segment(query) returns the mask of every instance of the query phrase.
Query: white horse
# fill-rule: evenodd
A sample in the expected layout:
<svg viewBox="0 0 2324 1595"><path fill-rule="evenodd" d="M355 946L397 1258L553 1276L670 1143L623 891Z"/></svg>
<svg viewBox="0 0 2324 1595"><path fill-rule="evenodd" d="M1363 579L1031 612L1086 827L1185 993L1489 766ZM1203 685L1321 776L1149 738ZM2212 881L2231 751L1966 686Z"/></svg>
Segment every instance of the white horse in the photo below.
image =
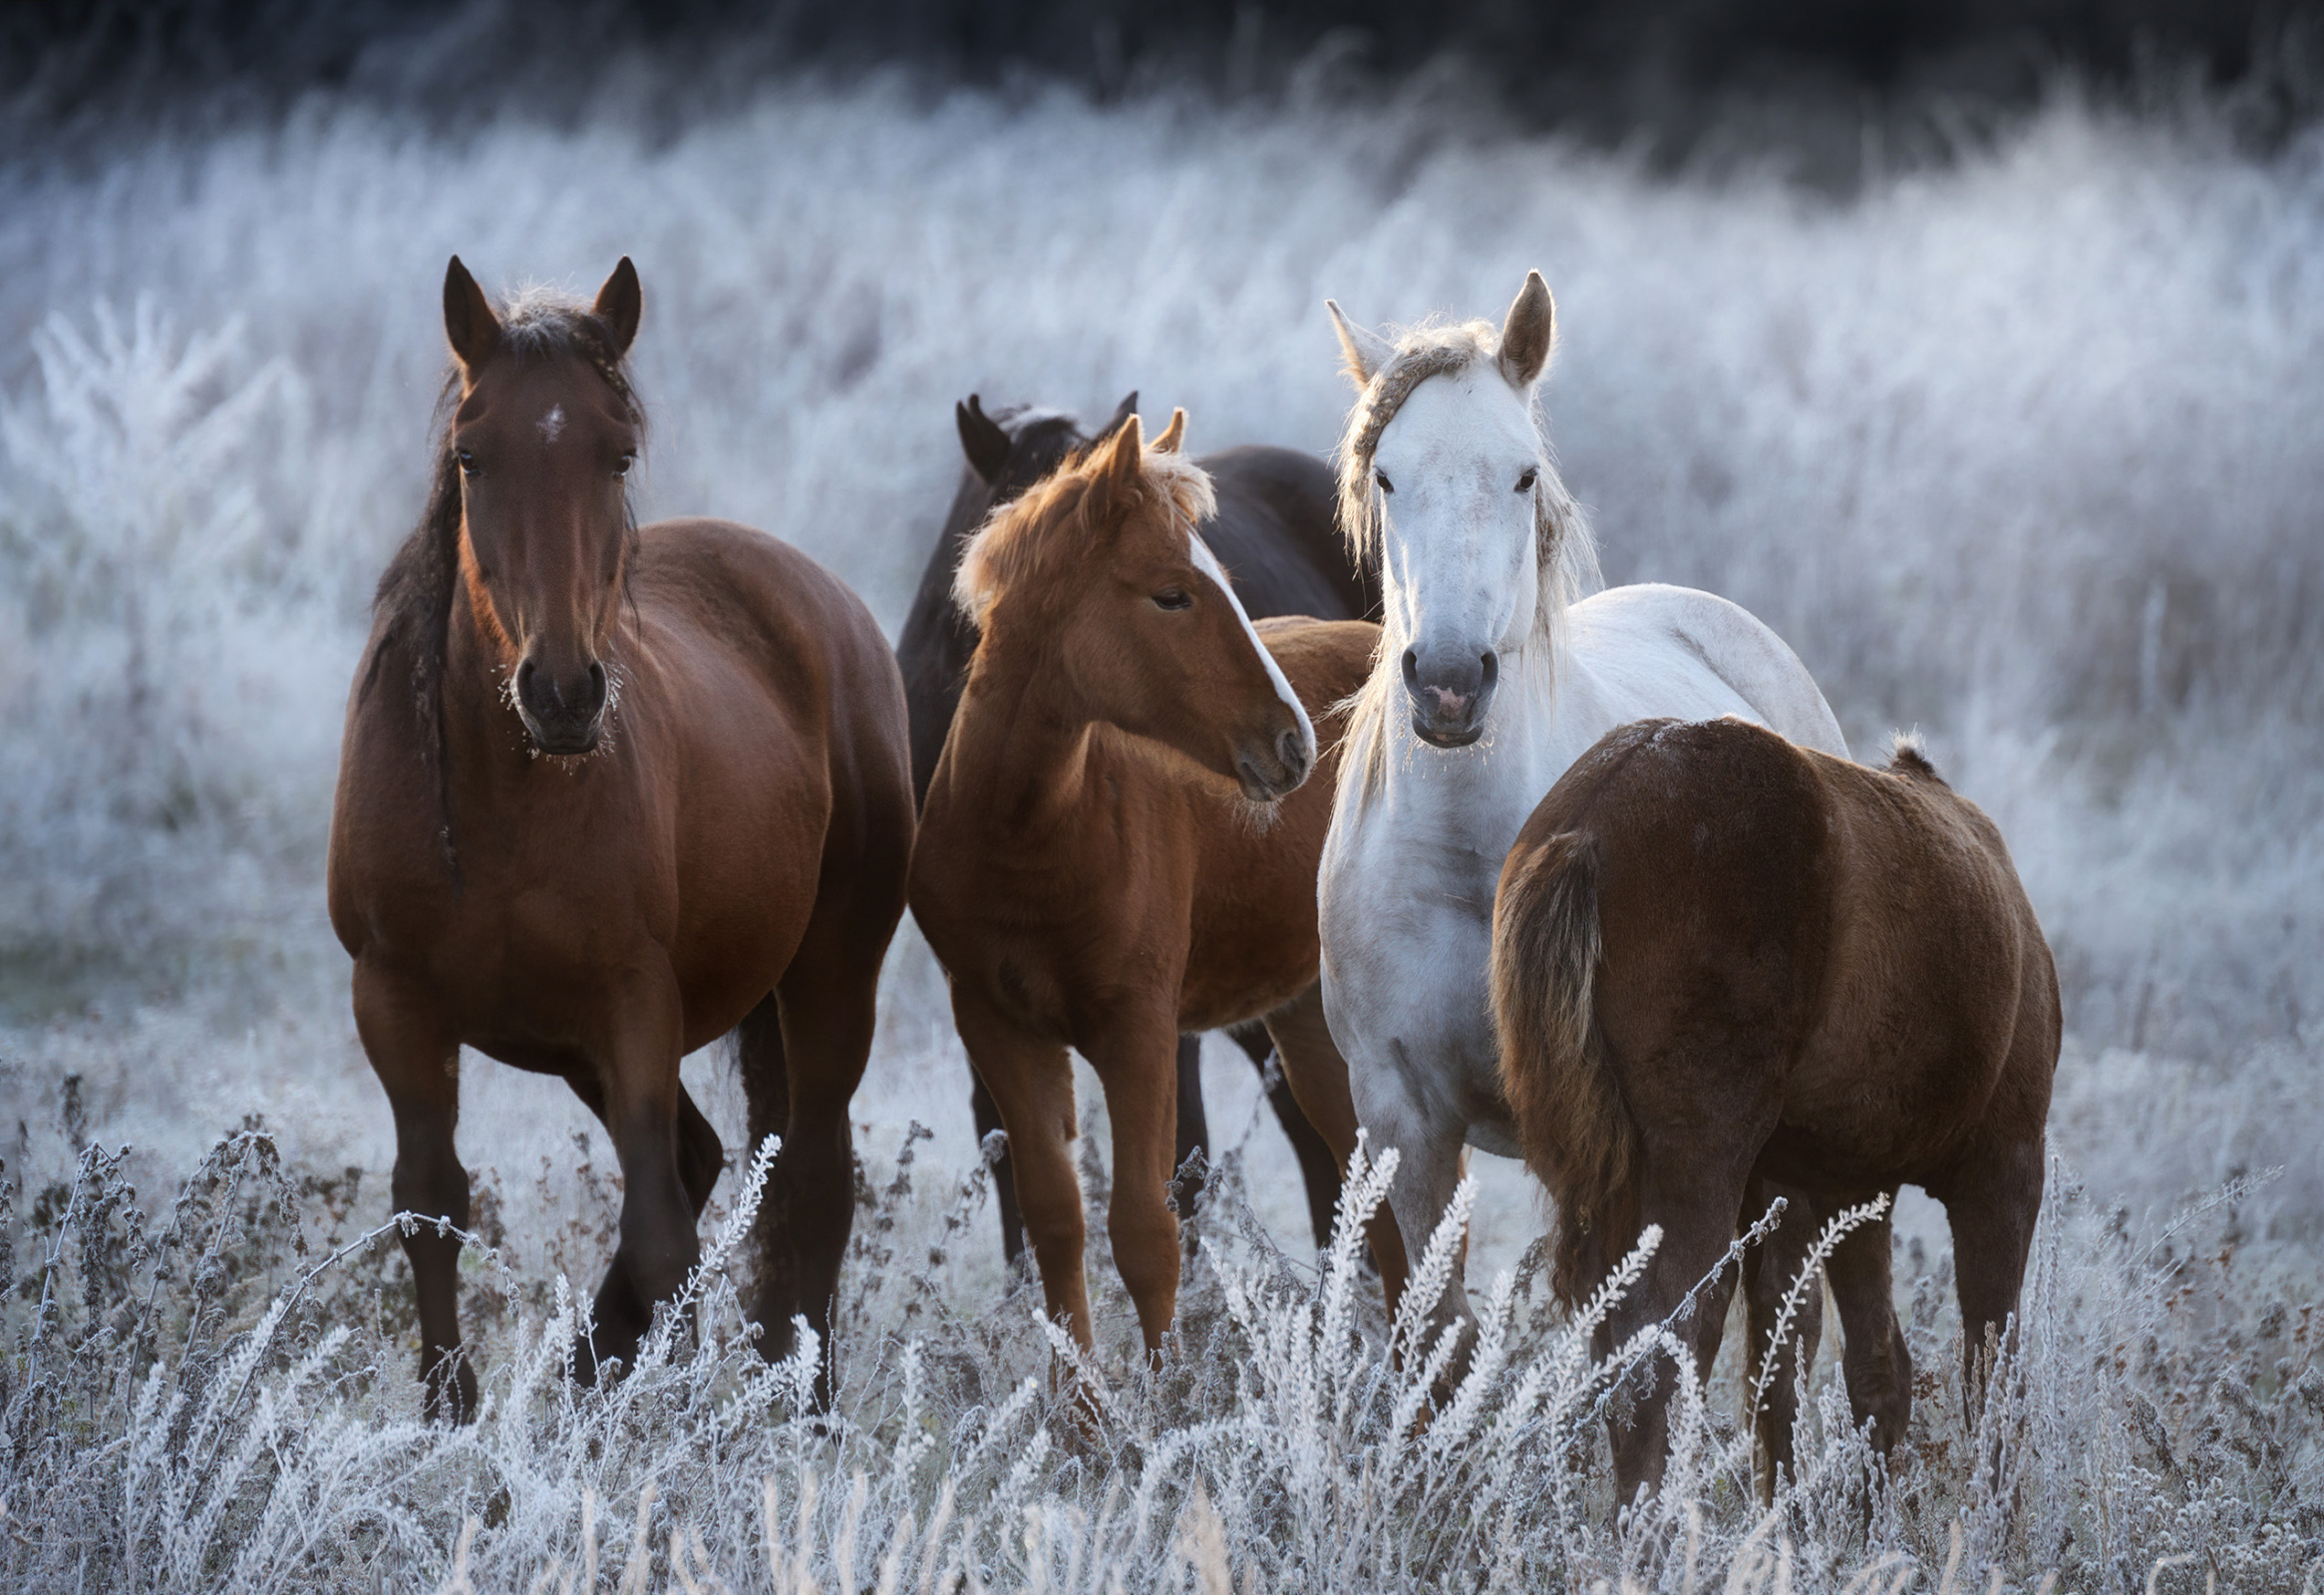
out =
<svg viewBox="0 0 2324 1595"><path fill-rule="evenodd" d="M1464 1144L1517 1156L1510 1112L1501 1092L1487 988L1492 916L1501 865L1522 823L1565 769L1610 729L1639 718L1742 716L1803 745L1847 757L1840 728L1804 664L1771 630L1738 605L1702 591L1647 583L1581 596L1599 581L1591 531L1558 478L1533 400L1552 347L1554 310L1538 272L1529 273L1496 339L1486 321L1408 331L1393 341L1356 326L1327 300L1359 395L1341 445L1341 524L1360 547L1377 546L1385 587L1385 625L1375 666L1351 719L1319 883L1323 1005L1331 1033L1347 1060L1354 1111L1374 1149L1400 1149L1389 1206L1413 1258L1437 1227L1460 1180ZM1431 1318L1471 1317L1458 1270Z"/></svg>

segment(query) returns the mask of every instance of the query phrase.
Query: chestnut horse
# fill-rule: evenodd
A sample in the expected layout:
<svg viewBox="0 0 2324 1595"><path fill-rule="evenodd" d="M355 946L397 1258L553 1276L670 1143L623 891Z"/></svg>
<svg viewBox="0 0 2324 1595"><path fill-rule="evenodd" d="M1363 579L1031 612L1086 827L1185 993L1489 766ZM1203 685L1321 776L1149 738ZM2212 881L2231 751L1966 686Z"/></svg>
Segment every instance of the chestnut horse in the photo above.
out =
<svg viewBox="0 0 2324 1595"><path fill-rule="evenodd" d="M953 580L969 538L993 510L1012 501L1093 443L1068 413L1028 406L1003 407L989 415L973 394L954 408L965 468L904 624L896 652L905 678L916 798L923 802L979 636L974 622L953 602ZM1379 619L1377 569L1360 567L1337 530L1335 476L1321 460L1298 450L1245 445L1203 456L1196 463L1212 480L1216 508L1196 529L1226 569L1235 595L1251 618L1301 614L1324 619ZM1328 1245L1340 1194L1339 1161L1300 1110L1288 1084L1278 1074L1267 1084L1269 1102L1301 1167L1315 1242ZM1209 1142L1201 1085L1199 1036L1184 1035L1178 1048L1176 1166ZM1004 1249L1011 1262L1022 1252L1022 1231L1006 1152L994 1169ZM1271 1045L1263 1027L1252 1022L1227 1033L1266 1077ZM972 1108L979 1138L1000 1127L999 1112L981 1081L973 1082ZM1106 439L1138 412L1133 391L1097 435ZM1199 1194L1192 1183L1180 1196Z"/></svg>
<svg viewBox="0 0 2324 1595"><path fill-rule="evenodd" d="M1998 830L1906 745L1879 771L1796 745L1741 720L1637 722L1610 732L1569 769L1533 811L1505 862L1495 900L1491 979L1504 1088L1528 1161L1557 1203L1554 1288L1569 1305L1584 1299L1652 1223L1663 1235L1644 1275L1598 1331L1600 1355L1672 1313L1778 1194L1788 1205L1772 1241L1744 1259L1751 1385L1758 1387L1784 1300L1826 1219L1840 1209L1917 1183L1945 1205L1953 1238L1969 1400L1976 1400L1981 1356L2015 1311L2044 1183L2044 1129L2060 1042L2060 1001L2050 952ZM1844 1376L1855 1420L1884 1451L1905 1434L1912 1374L1891 1297L1887 1208L1840 1239L1826 1274L1845 1332ZM1771 1398L1757 1414L1765 1496L1792 1459L1796 1339L1814 1360L1822 1295L1812 1291L1765 1381ZM1660 1378L1613 1436L1619 1499L1662 1476L1670 1380ZM1723 1272L1680 1327L1705 1374L1716 1356L1733 1280Z"/></svg>
<svg viewBox="0 0 2324 1595"><path fill-rule="evenodd" d="M625 1178L618 1247L595 1302L594 1336L575 1351L582 1380L608 1358L631 1362L655 1304L677 1293L699 1254L696 1224L723 1164L721 1141L680 1082L681 1055L736 1031L753 1140L775 1130L785 1137L758 1219L753 1307L770 1357L788 1352L798 1312L824 1337L819 1396L829 1399L830 1305L853 1210L847 1108L872 1041L875 980L902 905L913 819L901 679L872 616L838 580L803 553L746 526L700 518L635 526L625 488L644 426L623 362L641 317L641 287L625 257L590 306L530 294L499 315L455 257L444 284L446 327L456 360L428 511L382 578L369 643L349 700L327 866L331 920L351 956L357 1030L395 1113L397 1208L466 1227L471 1197L455 1146L460 1047L563 1080L608 1128ZM429 1415L473 1416L477 1379L462 1354L456 1302L459 1239L422 1226L406 1236L423 1334L421 1369Z"/></svg>
<svg viewBox="0 0 2324 1595"><path fill-rule="evenodd" d="M1170 1208L1178 1034L1264 1019L1302 1106L1329 1138L1355 1134L1344 1070L1321 1019L1314 883L1335 771L1336 723L1323 713L1363 681L1378 629L1361 621L1274 620L1255 630L1195 527L1213 507L1208 478L1176 453L1183 412L1149 452L1135 416L1084 459L1028 491L975 537L958 572L957 593L981 633L961 700L929 788L912 862L910 907L949 976L958 1031L1011 1138L1016 1192L1052 1313L1085 1348L1092 1344L1081 1193L1070 1148L1077 1127L1069 1046L1090 1059L1105 1089L1115 1149L1109 1232L1149 1350L1158 1351L1173 1317L1179 1265L1178 1224Z"/></svg>

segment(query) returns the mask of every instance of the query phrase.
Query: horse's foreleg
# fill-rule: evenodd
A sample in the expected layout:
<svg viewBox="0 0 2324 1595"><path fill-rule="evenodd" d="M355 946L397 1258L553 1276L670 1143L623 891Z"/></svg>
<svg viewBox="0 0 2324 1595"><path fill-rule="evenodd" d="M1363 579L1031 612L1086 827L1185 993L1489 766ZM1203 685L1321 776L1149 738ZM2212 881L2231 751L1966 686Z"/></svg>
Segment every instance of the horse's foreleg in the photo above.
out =
<svg viewBox="0 0 2324 1595"><path fill-rule="evenodd" d="M1073 1077L1065 1046L1029 1035L992 1009L966 981L954 981L952 991L956 1027L978 1073L991 1092L1010 1139L1015 1192L1044 1289L1047 1310L1087 1350L1093 1343L1084 1266L1085 1228L1081 1188L1070 1150L1077 1130Z"/></svg>
<svg viewBox="0 0 2324 1595"><path fill-rule="evenodd" d="M1174 1013L1120 1013L1086 1049L1105 1091L1112 1133L1114 1160L1108 1229L1118 1268L1137 1308L1147 1352L1158 1355L1172 1323L1179 1278L1178 1221L1169 1208L1170 1159L1175 1143L1177 1038Z"/></svg>
<svg viewBox="0 0 2324 1595"><path fill-rule="evenodd" d="M1319 985L1267 1016L1265 1024L1282 1061L1282 1092L1294 1097L1293 1110L1304 1132L1323 1150L1330 1180L1330 1201L1317 1209L1319 1182L1310 1170L1307 1183L1312 1220L1320 1246L1329 1246L1342 1188L1340 1173L1356 1147L1359 1125L1349 1084L1348 1067L1332 1038L1325 1019ZM1408 1280L1408 1257L1393 1213L1381 1210L1368 1219L1368 1236L1392 1314Z"/></svg>
<svg viewBox="0 0 2324 1595"><path fill-rule="evenodd" d="M700 1255L695 1207L683 1173L680 1146L680 1007L674 985L654 981L611 996L612 1041L605 1055L595 1061L606 1122L625 1181L617 1247L595 1300L593 1332L576 1349L576 1376L585 1384L594 1382L601 1362L615 1358L631 1366L657 1304L677 1295Z"/></svg>
<svg viewBox="0 0 2324 1595"><path fill-rule="evenodd" d="M1329 1245L1342 1186L1342 1172L1348 1147L1352 1148L1352 1127L1347 1148L1338 1145L1321 1132L1302 1104L1290 1080L1291 1066L1286 1058L1266 1089L1271 1109L1289 1142L1300 1169L1310 1215L1311 1229L1319 1250ZM1266 1080L1269 1075L1269 1060L1277 1055L1270 1030L1258 1025L1243 1025L1228 1032ZM1346 1098L1345 1067L1334 1048L1331 1055L1342 1100ZM1320 993L1312 999L1320 1016ZM1352 1105L1348 1109L1348 1123L1354 1124Z"/></svg>
<svg viewBox="0 0 2324 1595"><path fill-rule="evenodd" d="M774 1353L791 1346L793 1315L805 1315L821 1344L814 1396L819 1409L830 1405L835 1371L834 1315L839 1276L853 1219L855 1173L847 1109L866 1065L875 1027L878 956L844 946L803 947L780 986L782 1049L787 1062L788 1120L758 1221L763 1257L774 1263L757 1304Z"/></svg>
<svg viewBox="0 0 2324 1595"><path fill-rule="evenodd" d="M1390 1215L1401 1242L1401 1258L1380 1254L1391 1320L1403 1314L1411 1270L1418 1268L1451 1204L1463 1172L1467 1124L1434 1114L1393 1070L1357 1071L1350 1066L1351 1098L1369 1140L1369 1155L1376 1160L1393 1148L1400 1158L1389 1192ZM1447 1325L1468 1326L1474 1320L1458 1260L1436 1300L1419 1304L1424 1328L1423 1355ZM1447 1377L1457 1381L1466 1367L1466 1346L1450 1366ZM1314 1107L1302 1080L1302 1102ZM1382 1236L1377 1228L1372 1236L1377 1247Z"/></svg>
<svg viewBox="0 0 2324 1595"><path fill-rule="evenodd" d="M1758 1223L1778 1196L1788 1203L1778 1227L1762 1245L1746 1250L1741 1266L1746 1305L1746 1397L1760 1396L1753 1418L1760 1444L1758 1480L1762 1504L1772 1504L1778 1471L1794 1472L1794 1437L1801 1382L1813 1367L1821 1336L1824 1300L1821 1280L1802 1288L1789 1324L1781 1324L1781 1345L1774 1344L1785 1303L1805 1270L1822 1216L1807 1190L1754 1177L1746 1185L1740 1215L1744 1227Z"/></svg>
<svg viewBox="0 0 2324 1595"><path fill-rule="evenodd" d="M364 1049L390 1100L398 1138L391 1193L397 1210L443 1220L460 1230L471 1222L468 1177L455 1145L459 1088L459 1046L437 1021L432 1004L417 990L359 961L353 983L354 1015ZM422 1224L401 1237L414 1277L422 1337L420 1368L427 1417L465 1423L476 1414L478 1379L460 1350L457 1263L463 1240Z"/></svg>

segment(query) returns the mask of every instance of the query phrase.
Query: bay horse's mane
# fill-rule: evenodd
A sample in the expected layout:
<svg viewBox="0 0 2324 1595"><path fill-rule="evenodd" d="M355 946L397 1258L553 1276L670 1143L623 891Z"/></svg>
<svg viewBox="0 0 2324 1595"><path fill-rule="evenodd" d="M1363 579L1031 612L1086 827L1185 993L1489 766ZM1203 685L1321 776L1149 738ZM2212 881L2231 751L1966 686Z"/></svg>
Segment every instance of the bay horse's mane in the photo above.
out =
<svg viewBox="0 0 2324 1595"><path fill-rule="evenodd" d="M385 569L373 599L375 646L365 681L367 691L393 647L407 653L422 759L431 766L438 791L443 853L457 885L459 878L458 854L451 828L448 756L442 710L443 676L454 588L457 581L463 507L460 469L451 426L463 389L463 372L456 362L445 378L436 407L433 478L423 515ZM647 422L611 328L586 303L540 287L523 288L499 313L500 340L494 356L531 362L570 357L582 360L609 386L642 437ZM624 488L625 581L637 535L635 508Z"/></svg>
<svg viewBox="0 0 2324 1595"><path fill-rule="evenodd" d="M1100 445L1111 448L1111 434L1081 448L1053 475L994 511L969 540L955 575L954 600L964 615L979 626L997 592L1030 579L1056 578L1086 557L1089 538L1099 529L1090 523L1090 489L1103 471ZM1161 452L1150 445L1141 451L1141 489L1160 491L1191 527L1215 514L1215 495L1209 476L1181 452Z"/></svg>
<svg viewBox="0 0 2324 1595"><path fill-rule="evenodd" d="M1391 328L1393 351L1367 378L1351 361L1344 369L1359 393L1334 456L1339 468L1338 521L1361 568L1382 569L1383 516L1380 494L1373 479L1375 455L1385 431L1416 389L1431 378L1457 376L1481 366L1498 381L1499 332L1492 323L1479 319L1453 324L1429 321L1407 328ZM1533 493L1536 568L1541 582L1533 618L1533 671L1547 681L1566 609L1601 584L1595 541L1586 514L1563 482L1535 401L1528 401L1539 467ZM1402 681L1390 664L1377 669L1353 701L1346 735L1352 748L1346 765L1365 781L1383 772L1387 746L1384 716ZM1390 661L1389 630L1383 627L1381 659Z"/></svg>

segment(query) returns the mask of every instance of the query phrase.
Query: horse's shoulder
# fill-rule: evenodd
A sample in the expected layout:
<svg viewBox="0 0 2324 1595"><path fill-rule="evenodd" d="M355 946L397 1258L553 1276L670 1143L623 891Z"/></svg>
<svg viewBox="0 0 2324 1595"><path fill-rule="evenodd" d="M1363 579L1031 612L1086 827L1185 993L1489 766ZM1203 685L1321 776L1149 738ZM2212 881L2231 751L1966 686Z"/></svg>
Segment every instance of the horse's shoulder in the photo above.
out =
<svg viewBox="0 0 2324 1595"><path fill-rule="evenodd" d="M807 552L765 531L737 522L707 516L658 521L641 529L638 576L654 600L723 627L739 623L799 647L871 639L887 652L868 609L846 584Z"/></svg>

